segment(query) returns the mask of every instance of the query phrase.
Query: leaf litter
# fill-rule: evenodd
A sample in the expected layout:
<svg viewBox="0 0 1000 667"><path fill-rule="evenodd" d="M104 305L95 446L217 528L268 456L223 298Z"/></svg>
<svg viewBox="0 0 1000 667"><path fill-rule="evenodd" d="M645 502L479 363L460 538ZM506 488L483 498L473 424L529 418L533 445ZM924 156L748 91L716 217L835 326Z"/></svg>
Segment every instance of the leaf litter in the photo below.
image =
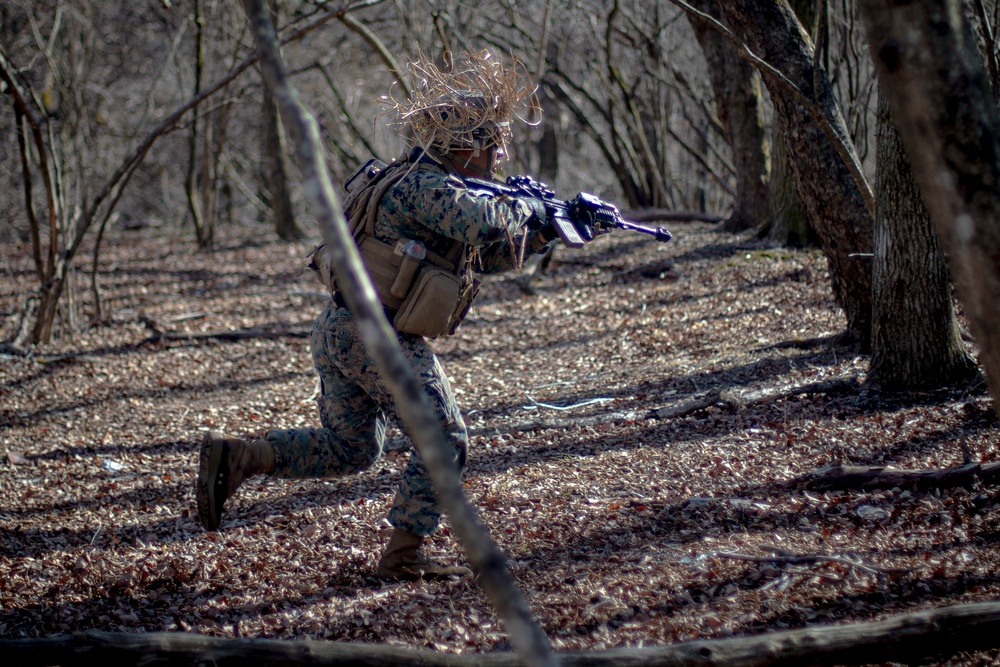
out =
<svg viewBox="0 0 1000 667"><path fill-rule="evenodd" d="M790 491L782 483L831 462L927 469L960 465L966 450L981 462L995 460L998 429L988 396L970 389L892 398L864 393L798 394L748 404L712 404L663 420L649 416L710 392L863 378L868 359L831 343L808 347L802 341L837 335L844 322L831 297L825 260L817 250L769 248L749 236L724 235L711 225L682 224L669 245L625 234L605 236L580 251L558 250L552 266L526 289L522 275L488 277L473 313L456 336L433 342L452 381L472 435L465 486L556 649L646 646L831 623L855 622L998 596L1000 512L994 488ZM214 255L198 254L187 237L126 232L103 250L102 290L108 322L33 350L31 356L2 355L0 368L0 637L35 637L93 629L128 632L181 631L232 637L312 638L383 643L456 652L511 650L504 629L482 592L470 580L382 584L372 573L390 529L384 518L408 455L398 430L390 430L386 455L362 475L334 480L251 479L230 502L220 532L204 533L194 517L193 484L199 435L209 428L245 435L318 423L307 333L326 296L304 266L304 247L243 239L258 230L228 226ZM0 245L7 268L0 297L6 339L34 276L22 245ZM446 523L429 547L432 557L459 563L461 548ZM209 335L237 330L263 335L229 339Z"/></svg>

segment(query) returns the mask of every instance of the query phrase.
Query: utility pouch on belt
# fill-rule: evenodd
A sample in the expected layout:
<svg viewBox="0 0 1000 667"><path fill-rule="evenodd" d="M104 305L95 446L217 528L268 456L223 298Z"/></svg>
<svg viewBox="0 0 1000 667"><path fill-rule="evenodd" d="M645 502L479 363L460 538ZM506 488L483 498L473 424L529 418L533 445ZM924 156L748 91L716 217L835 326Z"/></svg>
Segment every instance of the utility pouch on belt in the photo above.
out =
<svg viewBox="0 0 1000 667"><path fill-rule="evenodd" d="M471 306L479 287L479 282L474 280L466 280L452 272L432 266L424 266L394 318L394 325L398 331L429 337L433 337L454 333Z"/></svg>
<svg viewBox="0 0 1000 667"><path fill-rule="evenodd" d="M431 253L421 241L400 238L393 246L374 237L374 223L379 203L387 190L414 167L406 163L386 165L376 160L370 160L352 176L345 188L349 192L345 208L352 231L363 261L380 300L393 317L393 323L397 331L428 337L435 337L454 333L471 307L479 286L465 262L465 246L457 241L445 258ZM317 271L321 280L334 294L337 290L330 254L323 245L315 250L309 267Z"/></svg>

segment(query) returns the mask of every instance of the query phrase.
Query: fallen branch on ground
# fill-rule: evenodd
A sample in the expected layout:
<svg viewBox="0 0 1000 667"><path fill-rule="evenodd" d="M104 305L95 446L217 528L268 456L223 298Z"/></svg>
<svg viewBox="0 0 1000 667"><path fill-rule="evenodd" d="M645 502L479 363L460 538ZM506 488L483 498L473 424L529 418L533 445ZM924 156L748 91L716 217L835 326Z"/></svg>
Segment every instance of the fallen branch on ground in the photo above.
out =
<svg viewBox="0 0 1000 667"><path fill-rule="evenodd" d="M714 389L684 400L679 403L650 411L647 415L647 419L667 419L681 417L714 406L732 409L738 409L753 405L772 402L798 395L810 394L848 393L858 390L857 378L839 378L831 380L807 383L800 385L756 388L743 391L732 389Z"/></svg>
<svg viewBox="0 0 1000 667"><path fill-rule="evenodd" d="M494 424L490 423L468 426L468 433L470 437L506 435L521 432L528 432L542 430L565 429L569 427L590 427L613 423L629 422L635 420L643 419L643 415L635 410L622 410L584 417L546 418L541 418L507 424ZM403 435L399 434L387 437L384 446L386 450L397 451L409 449L411 445L410 440Z"/></svg>
<svg viewBox="0 0 1000 667"><path fill-rule="evenodd" d="M961 652L1000 648L1000 602L978 602L899 615L882 621L788 630L747 637L692 641L659 647L557 652L562 667L658 666L773 667L780 665L860 665L888 662L919 663L934 658L945 658ZM400 667L514 667L521 664L515 653L470 654L460 655L374 644L327 642L312 640L234 639L183 633L115 633L91 631L79 634L28 639L0 639L0 650L8 663L31 667L98 663L108 665L143 664L210 664L220 667L259 667L274 664L347 667L390 664Z"/></svg>
<svg viewBox="0 0 1000 667"><path fill-rule="evenodd" d="M267 330L256 328L237 330L227 330L211 332L188 333L180 332L157 332L149 336L141 344L168 341L203 340L209 339L229 341L234 341L250 339L272 339L288 337L303 338L311 336L311 330L302 329L290 330Z"/></svg>
<svg viewBox="0 0 1000 667"><path fill-rule="evenodd" d="M882 568L865 564L844 556L817 554L794 554L772 547L761 547L767 550L775 551L773 556L755 556L741 553L720 551L710 553L717 558L759 563L786 564L808 564L831 563L838 564L876 574L900 574L913 572L916 568Z"/></svg>
<svg viewBox="0 0 1000 667"><path fill-rule="evenodd" d="M252 339L272 339L286 337L307 337L311 335L311 328L303 329L269 330L257 328L190 333L186 332L162 332L157 322L148 317L140 315L138 319L151 333L148 337L139 343L136 347L149 343L157 343L163 341L205 340L210 339L229 341L234 341ZM185 316L186 319L192 316Z"/></svg>
<svg viewBox="0 0 1000 667"><path fill-rule="evenodd" d="M1000 462L986 463L971 463L949 468L939 469L906 470L883 466L855 466L839 464L829 464L786 482L784 488L821 490L840 489L890 489L895 487L920 490L968 486L977 482L995 485L1000 479Z"/></svg>

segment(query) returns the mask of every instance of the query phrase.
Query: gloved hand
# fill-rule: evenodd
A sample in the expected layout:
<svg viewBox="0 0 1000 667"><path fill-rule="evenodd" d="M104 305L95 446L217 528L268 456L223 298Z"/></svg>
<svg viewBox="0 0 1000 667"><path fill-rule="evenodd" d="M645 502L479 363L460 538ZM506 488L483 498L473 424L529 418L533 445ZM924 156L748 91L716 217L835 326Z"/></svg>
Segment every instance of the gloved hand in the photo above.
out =
<svg viewBox="0 0 1000 667"><path fill-rule="evenodd" d="M611 205L590 194L581 192L572 200L568 204L568 211L569 217L577 231L584 241L589 242L595 238L611 231L614 226L611 222L617 218L617 210Z"/></svg>
<svg viewBox="0 0 1000 667"><path fill-rule="evenodd" d="M591 242L597 237L612 231L611 227L598 224L598 218L595 211L586 207L578 206L572 209L572 219L574 226L577 230L582 238L587 242Z"/></svg>
<svg viewBox="0 0 1000 667"><path fill-rule="evenodd" d="M599 234L595 228L596 218L593 211L578 206L572 213L572 222L582 238L587 242L591 241Z"/></svg>
<svg viewBox="0 0 1000 667"><path fill-rule="evenodd" d="M531 212L531 217L529 224L529 228L539 228L543 227L549 223L548 214L544 200L532 197L525 197L519 199Z"/></svg>

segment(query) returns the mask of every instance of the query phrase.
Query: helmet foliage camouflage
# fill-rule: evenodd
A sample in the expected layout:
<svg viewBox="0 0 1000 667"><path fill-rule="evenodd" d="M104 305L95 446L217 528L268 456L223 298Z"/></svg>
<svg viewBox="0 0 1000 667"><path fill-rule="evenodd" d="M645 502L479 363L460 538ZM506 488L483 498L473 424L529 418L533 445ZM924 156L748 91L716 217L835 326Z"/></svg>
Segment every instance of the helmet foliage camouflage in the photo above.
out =
<svg viewBox="0 0 1000 667"><path fill-rule="evenodd" d="M477 156L480 150L496 147L498 154L506 155L506 148L512 137L511 120L516 118L530 124L537 124L541 113L526 71L517 59L510 66L506 66L485 50L476 53L467 53L456 63L446 54L451 66L444 70L425 60L408 63L415 84L408 100L396 100L391 94L378 100L383 107L396 114L394 125L406 129L407 140L414 146L432 147L447 153L456 150L472 150ZM532 112L531 120L523 118L521 114L526 110Z"/></svg>

